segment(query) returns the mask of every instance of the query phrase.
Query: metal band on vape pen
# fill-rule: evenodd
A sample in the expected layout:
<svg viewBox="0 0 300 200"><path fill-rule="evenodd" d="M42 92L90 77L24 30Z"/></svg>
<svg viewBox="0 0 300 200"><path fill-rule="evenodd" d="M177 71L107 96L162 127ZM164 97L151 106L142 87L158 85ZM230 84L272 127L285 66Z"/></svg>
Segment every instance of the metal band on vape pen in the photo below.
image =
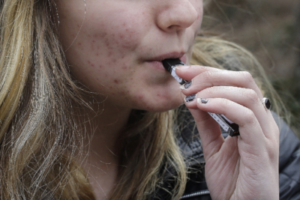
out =
<svg viewBox="0 0 300 200"><path fill-rule="evenodd" d="M219 124L221 128L225 131L231 136L236 136L240 135L239 132L239 126L228 119L226 116L218 114L208 112L209 115ZM188 83L189 81L184 80L177 75L175 71L175 67L179 65L186 65L179 59L167 59L162 61L164 67L178 82L182 85Z"/></svg>

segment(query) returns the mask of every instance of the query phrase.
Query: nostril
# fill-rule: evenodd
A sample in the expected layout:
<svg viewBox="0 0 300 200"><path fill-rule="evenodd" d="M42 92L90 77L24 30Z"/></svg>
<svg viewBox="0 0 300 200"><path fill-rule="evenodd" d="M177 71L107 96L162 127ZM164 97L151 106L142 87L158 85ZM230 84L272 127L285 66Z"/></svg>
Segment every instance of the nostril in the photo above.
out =
<svg viewBox="0 0 300 200"><path fill-rule="evenodd" d="M176 25L172 25L168 27L169 30L178 29L180 29L180 26Z"/></svg>

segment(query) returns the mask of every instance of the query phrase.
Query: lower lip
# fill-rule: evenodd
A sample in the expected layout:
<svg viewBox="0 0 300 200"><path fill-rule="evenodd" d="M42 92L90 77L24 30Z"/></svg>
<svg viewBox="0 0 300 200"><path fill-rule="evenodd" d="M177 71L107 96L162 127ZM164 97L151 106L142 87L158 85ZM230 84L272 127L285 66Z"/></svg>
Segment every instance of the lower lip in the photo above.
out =
<svg viewBox="0 0 300 200"><path fill-rule="evenodd" d="M185 53L181 58L180 56L180 60L184 63L186 64L187 60L187 57Z"/></svg>
<svg viewBox="0 0 300 200"><path fill-rule="evenodd" d="M146 62L152 66L150 67L156 68L154 69L165 71L165 69L161 61L148 61L150 62Z"/></svg>

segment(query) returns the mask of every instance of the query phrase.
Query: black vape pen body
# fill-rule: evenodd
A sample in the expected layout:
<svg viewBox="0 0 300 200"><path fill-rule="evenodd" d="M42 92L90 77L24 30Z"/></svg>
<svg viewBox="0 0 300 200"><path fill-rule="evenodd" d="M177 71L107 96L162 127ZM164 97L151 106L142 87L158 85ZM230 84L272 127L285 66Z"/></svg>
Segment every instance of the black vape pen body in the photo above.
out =
<svg viewBox="0 0 300 200"><path fill-rule="evenodd" d="M239 134L239 126L230 120L225 116L221 114L217 114L208 112L209 115L219 124L221 128L225 131L231 136L238 136ZM181 65L186 65L179 59L167 59L162 61L164 67L178 82L182 85L188 83L189 81L184 80L177 75L175 71L175 67Z"/></svg>

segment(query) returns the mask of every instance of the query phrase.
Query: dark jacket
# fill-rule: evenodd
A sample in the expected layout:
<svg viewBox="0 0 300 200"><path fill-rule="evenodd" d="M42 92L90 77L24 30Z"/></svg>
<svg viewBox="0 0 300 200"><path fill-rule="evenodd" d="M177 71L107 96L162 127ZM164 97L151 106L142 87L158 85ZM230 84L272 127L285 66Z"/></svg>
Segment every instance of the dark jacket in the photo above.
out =
<svg viewBox="0 0 300 200"><path fill-rule="evenodd" d="M283 200L300 200L300 142L291 129L275 114L273 115L280 128L280 154L279 169L280 199ZM196 131L193 127L195 126L188 126L182 130L182 134L178 138L178 142L184 156L187 166L191 169L196 169L189 174L189 177L184 194L180 199L193 200L211 200L210 194L205 181L204 170L205 163L201 146L201 142ZM172 198L164 189L159 189L152 199L160 199L167 200ZM166 177L166 182L164 183L164 187L169 189L173 186L171 181ZM222 132L223 136L227 138L227 133Z"/></svg>

